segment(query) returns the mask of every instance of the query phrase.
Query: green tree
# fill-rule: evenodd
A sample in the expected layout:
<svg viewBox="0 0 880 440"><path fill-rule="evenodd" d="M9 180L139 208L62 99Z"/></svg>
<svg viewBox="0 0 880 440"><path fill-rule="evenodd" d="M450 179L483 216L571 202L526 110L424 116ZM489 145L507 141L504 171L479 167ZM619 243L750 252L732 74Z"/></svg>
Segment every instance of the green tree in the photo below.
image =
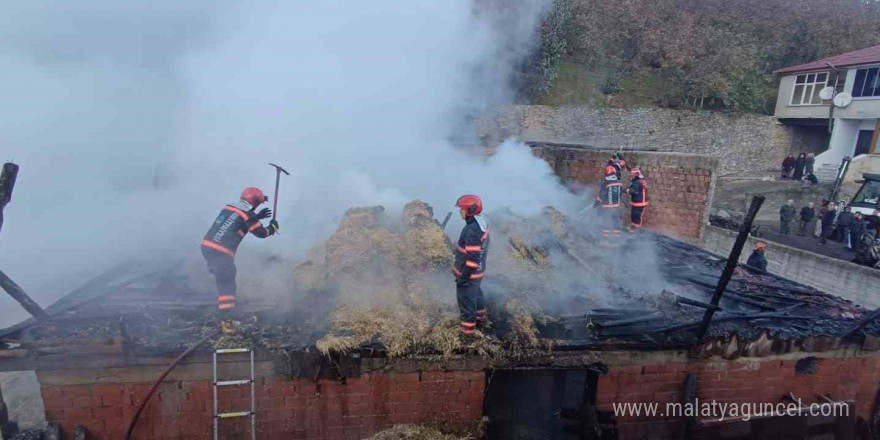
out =
<svg viewBox="0 0 880 440"><path fill-rule="evenodd" d="M554 0L552 5L539 30L541 43L533 55L526 60L522 69L522 81L518 88L521 97L530 100L548 91L557 74L558 65L565 54L568 44L568 30L572 15L571 10L571 0Z"/></svg>

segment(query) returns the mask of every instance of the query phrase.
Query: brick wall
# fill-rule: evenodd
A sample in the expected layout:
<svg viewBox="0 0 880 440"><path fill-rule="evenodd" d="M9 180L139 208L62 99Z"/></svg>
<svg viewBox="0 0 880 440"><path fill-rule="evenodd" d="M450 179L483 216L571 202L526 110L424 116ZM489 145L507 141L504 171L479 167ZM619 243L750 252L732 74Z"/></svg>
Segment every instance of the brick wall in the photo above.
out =
<svg viewBox="0 0 880 440"><path fill-rule="evenodd" d="M816 374L797 375L795 371L796 360L771 360L736 362L689 363L663 363L629 366L611 367L608 375L600 376L597 393L597 404L601 410L613 411L612 403L637 402L658 402L662 412L667 402L682 402L683 384L689 371L696 373L699 387L698 397L700 402L716 401L720 403L780 403L783 395L792 392L807 404L816 402L816 394L825 394L836 400L855 400L857 416L869 420L880 375L878 357L845 358L819 358ZM676 418L644 417L617 417L619 440L636 439L670 439L680 423Z"/></svg>
<svg viewBox="0 0 880 440"><path fill-rule="evenodd" d="M481 419L485 381L484 373L480 371L429 371L409 373L367 373L355 378L348 378L346 384L334 381L265 377L257 379L256 393L258 438L263 440L300 439L360 439L393 424L443 421L463 429L473 429ZM48 421L59 422L66 435L71 435L75 424L83 425L89 432L89 439L121 439L132 415L151 386L148 382L130 383L54 385L44 383L41 390ZM213 391L209 380L173 380L164 383L148 404L138 423L134 439L212 439ZM221 411L248 409L250 404L249 387L221 387ZM248 419L229 419L221 422L221 438L246 438Z"/></svg>
<svg viewBox="0 0 880 440"><path fill-rule="evenodd" d="M710 157L675 153L634 152L626 154L627 163L636 163L645 174L648 188L649 203L642 220L645 227L682 238L697 238L701 236L703 225L707 222L708 208L711 203L718 160ZM558 176L565 181L598 186L604 176L604 167L611 153L607 151L538 145L533 148L534 154L547 160ZM627 207L620 210L624 220L629 218L629 197L624 195L623 199ZM623 181L630 182L628 176Z"/></svg>
<svg viewBox="0 0 880 440"><path fill-rule="evenodd" d="M657 108L628 109L596 108L585 106L552 107L519 105L505 107L476 121L476 132L488 144L493 145L510 136L516 136L527 142L541 142L585 145L599 149L649 150L698 154L715 157L720 160L719 174L768 174L770 170L780 170L782 161L789 152L823 152L829 144L822 137L805 130L794 133L792 127L779 124L774 117L751 114L732 115L708 111L676 110Z"/></svg>

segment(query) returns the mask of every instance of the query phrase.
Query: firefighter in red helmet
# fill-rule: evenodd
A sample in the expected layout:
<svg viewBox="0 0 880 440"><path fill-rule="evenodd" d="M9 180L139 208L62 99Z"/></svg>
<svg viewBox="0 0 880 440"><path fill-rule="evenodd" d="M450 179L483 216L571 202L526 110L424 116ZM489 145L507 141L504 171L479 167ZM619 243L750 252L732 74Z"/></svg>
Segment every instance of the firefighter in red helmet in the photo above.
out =
<svg viewBox="0 0 880 440"><path fill-rule="evenodd" d="M605 175L596 199L595 205L600 208L600 216L602 219L602 235L607 238L617 237L620 233L619 224L620 224L619 211L622 188L622 184L619 180L618 176L620 171L616 166L616 162L610 158L605 168Z"/></svg>
<svg viewBox="0 0 880 440"><path fill-rule="evenodd" d="M637 229L642 227L644 211L648 204L648 189L645 180L645 176L638 167L632 167L630 171L632 178L631 183L627 191L630 196L631 218L631 227Z"/></svg>
<svg viewBox="0 0 880 440"><path fill-rule="evenodd" d="M460 312L461 331L464 336L473 336L478 323L486 322L488 316L488 312L480 285L486 268L486 261L489 244L489 232L486 220L480 215L483 209L482 200L476 195L464 195L457 200L456 205L460 210L461 216L466 222L456 246L455 259L453 268L456 284L457 300Z"/></svg>
<svg viewBox="0 0 880 440"><path fill-rule="evenodd" d="M201 242L201 250L210 272L215 276L218 292L218 309L223 333L230 333L234 331L233 320L235 306L236 282L236 268L234 262L234 257L240 243L248 232L259 238L264 238L274 235L279 229L278 223L273 219L267 228L260 221L272 216L270 208L264 208L255 213L256 207L269 200L259 188L249 187L242 191L239 202L226 205L219 213Z"/></svg>

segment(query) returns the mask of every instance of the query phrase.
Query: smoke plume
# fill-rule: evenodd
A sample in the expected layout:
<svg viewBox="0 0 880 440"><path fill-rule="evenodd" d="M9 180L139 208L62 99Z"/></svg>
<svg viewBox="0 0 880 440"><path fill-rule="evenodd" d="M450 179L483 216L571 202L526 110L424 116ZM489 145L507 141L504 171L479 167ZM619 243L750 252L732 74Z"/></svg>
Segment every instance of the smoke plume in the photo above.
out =
<svg viewBox="0 0 880 440"><path fill-rule="evenodd" d="M382 204L393 212L413 198L425 200L443 213L463 193L480 194L488 208L505 206L522 215L534 214L548 204L567 212L580 201L560 186L548 165L515 140L506 142L488 159L479 151L452 144L474 144L468 116L512 99L511 73L537 43L535 32L549 1L341 2L158 2L94 0L61 3L35 0L0 4L0 98L8 110L0 120L0 150L22 166L0 239L0 267L45 306L116 262L136 257L143 261L169 262L178 256L197 260L199 240L222 205L236 200L243 186L259 186L271 196L275 174L266 162L279 163L293 173L283 177L278 209L283 235L258 243L244 243L239 258L246 259L267 250L290 261L333 230L336 220L349 206ZM0 325L26 317L17 304L0 294Z"/></svg>

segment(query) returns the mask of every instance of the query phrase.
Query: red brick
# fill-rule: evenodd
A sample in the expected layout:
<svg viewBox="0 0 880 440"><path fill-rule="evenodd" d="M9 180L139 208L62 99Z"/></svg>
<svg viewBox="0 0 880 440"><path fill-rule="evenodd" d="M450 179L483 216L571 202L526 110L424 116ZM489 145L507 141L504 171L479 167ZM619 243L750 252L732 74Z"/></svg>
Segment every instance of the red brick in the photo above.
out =
<svg viewBox="0 0 880 440"><path fill-rule="evenodd" d="M306 408L308 405L308 399L300 397L284 397L284 407L293 409L298 408Z"/></svg>
<svg viewBox="0 0 880 440"><path fill-rule="evenodd" d="M62 394L67 397L92 397L92 392L90 388L86 386L67 386L63 387Z"/></svg>
<svg viewBox="0 0 880 440"><path fill-rule="evenodd" d="M94 419L92 408L72 408L64 410L64 416L65 420L69 422L80 423L80 421L85 421Z"/></svg>
<svg viewBox="0 0 880 440"><path fill-rule="evenodd" d="M264 409L268 409L281 408L285 407L285 399L281 397L264 397L256 400L257 407Z"/></svg>
<svg viewBox="0 0 880 440"><path fill-rule="evenodd" d="M44 399L44 405L45 409L50 410L59 410L64 409L73 408L73 399L69 397L54 397L50 399Z"/></svg>
<svg viewBox="0 0 880 440"><path fill-rule="evenodd" d="M619 366L611 368L610 374L614 375L630 373L629 374L641 375L643 372L643 366L639 365L635 365L631 366Z"/></svg>
<svg viewBox="0 0 880 440"><path fill-rule="evenodd" d="M105 420L116 419L122 419L122 411L121 407L101 407L93 409L94 417L97 419Z"/></svg>
<svg viewBox="0 0 880 440"><path fill-rule="evenodd" d="M60 421L64 419L64 415L63 410L59 409L45 409L45 417L47 421L52 421L56 422Z"/></svg>
<svg viewBox="0 0 880 440"><path fill-rule="evenodd" d="M367 381L350 380L345 386L345 393L350 394L366 394L372 392L372 384Z"/></svg>
<svg viewBox="0 0 880 440"><path fill-rule="evenodd" d="M359 403L350 405L346 409L346 414L354 416L360 416L372 414L373 410L373 405L370 403Z"/></svg>
<svg viewBox="0 0 880 440"><path fill-rule="evenodd" d="M99 403L96 405L92 397L90 396L80 396L71 398L73 408L77 408L82 409L95 407L93 406L100 406L100 401L96 402Z"/></svg>

